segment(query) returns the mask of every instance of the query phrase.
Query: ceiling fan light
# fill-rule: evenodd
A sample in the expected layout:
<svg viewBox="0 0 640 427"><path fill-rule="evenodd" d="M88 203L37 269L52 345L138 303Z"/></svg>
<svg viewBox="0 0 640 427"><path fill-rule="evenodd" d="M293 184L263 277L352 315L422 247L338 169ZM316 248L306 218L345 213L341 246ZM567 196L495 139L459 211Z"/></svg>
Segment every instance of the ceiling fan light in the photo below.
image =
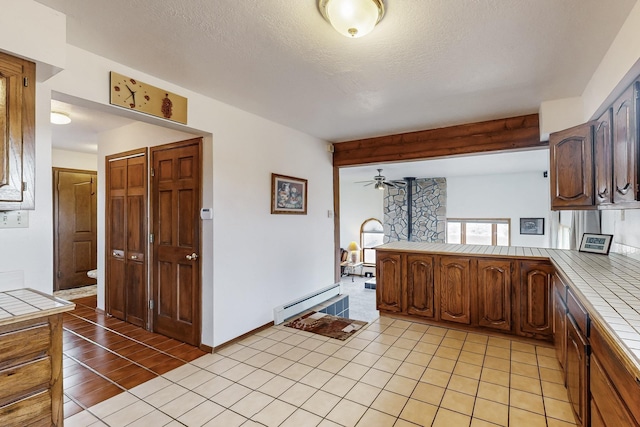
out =
<svg viewBox="0 0 640 427"><path fill-rule="evenodd" d="M52 111L50 115L50 122L54 124L65 125L70 123L71 119L67 113L59 112Z"/></svg>
<svg viewBox="0 0 640 427"><path fill-rule="evenodd" d="M382 0L319 0L319 8L322 14L329 23L341 34L350 38L359 38L371 32L375 26L382 18L384 14L384 6Z"/></svg>
<svg viewBox="0 0 640 427"><path fill-rule="evenodd" d="M382 190L384 190L384 184L381 182L377 182L375 185L375 189Z"/></svg>

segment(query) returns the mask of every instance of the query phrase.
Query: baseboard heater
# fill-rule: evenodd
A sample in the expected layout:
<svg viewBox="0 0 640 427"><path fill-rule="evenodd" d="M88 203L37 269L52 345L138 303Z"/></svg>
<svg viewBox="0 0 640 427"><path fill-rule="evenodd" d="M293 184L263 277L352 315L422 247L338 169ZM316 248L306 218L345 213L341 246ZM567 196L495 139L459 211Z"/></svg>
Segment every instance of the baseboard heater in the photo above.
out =
<svg viewBox="0 0 640 427"><path fill-rule="evenodd" d="M335 283L310 294L281 306L274 308L274 323L277 325L283 323L285 319L291 317L330 299L340 294L340 283Z"/></svg>

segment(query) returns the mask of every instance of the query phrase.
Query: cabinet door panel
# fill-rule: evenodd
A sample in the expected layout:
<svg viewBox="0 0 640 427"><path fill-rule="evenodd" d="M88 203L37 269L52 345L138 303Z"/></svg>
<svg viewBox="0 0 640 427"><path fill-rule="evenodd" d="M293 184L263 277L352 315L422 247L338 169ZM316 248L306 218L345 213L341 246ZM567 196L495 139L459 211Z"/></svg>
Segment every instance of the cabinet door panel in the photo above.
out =
<svg viewBox="0 0 640 427"><path fill-rule="evenodd" d="M398 254L390 254L377 251L376 256L377 256L376 269L376 291L377 309L395 312L402 311L401 303L402 299L401 278L402 280L401 269L401 256Z"/></svg>
<svg viewBox="0 0 640 427"><path fill-rule="evenodd" d="M582 426L588 426L587 413L588 391L587 343L571 316L567 316L566 331L566 384L570 402L571 402L574 412Z"/></svg>
<svg viewBox="0 0 640 427"><path fill-rule="evenodd" d="M434 289L434 257L421 255L407 255L407 313L430 318L435 318Z"/></svg>
<svg viewBox="0 0 640 427"><path fill-rule="evenodd" d="M507 260L478 260L477 274L478 282L478 325L504 331L511 331L511 275L512 273L511 262Z"/></svg>
<svg viewBox="0 0 640 427"><path fill-rule="evenodd" d="M638 425L628 411L625 404L621 399L615 387L609 378L597 357L592 354L590 358L590 382L589 380L591 399L591 425L612 426L636 426ZM592 410L595 406L596 411Z"/></svg>
<svg viewBox="0 0 640 427"><path fill-rule="evenodd" d="M465 324L471 324L471 294L472 288L470 270L470 258L451 257L447 256L441 258L440 269L439 293L440 303L440 318L443 320Z"/></svg>
<svg viewBox="0 0 640 427"><path fill-rule="evenodd" d="M601 205L611 204L613 201L613 192L611 191L612 169L612 154L611 147L612 131L611 127L612 117L612 109L607 109L598 120L594 130L594 166L595 196L596 204Z"/></svg>
<svg viewBox="0 0 640 427"><path fill-rule="evenodd" d="M521 262L521 278L519 298L520 314L519 334L526 336L533 336L547 339L551 338L552 329L551 318L551 277L554 271L552 266L548 263L534 262Z"/></svg>
<svg viewBox="0 0 640 427"><path fill-rule="evenodd" d="M564 370L566 363L566 346L565 342L566 330L566 316L567 310L566 305L558 293L559 292L554 292L553 303L553 331L554 343L558 360L560 365L563 370L563 377L564 375Z"/></svg>
<svg viewBox="0 0 640 427"><path fill-rule="evenodd" d="M613 103L613 179L614 201L616 203L632 202L636 200L637 182L636 120L635 111L634 86L632 85Z"/></svg>
<svg viewBox="0 0 640 427"><path fill-rule="evenodd" d="M551 184L552 208L562 208L594 206L593 177L593 127L594 121L582 125L551 134L550 139L551 170L550 179Z"/></svg>

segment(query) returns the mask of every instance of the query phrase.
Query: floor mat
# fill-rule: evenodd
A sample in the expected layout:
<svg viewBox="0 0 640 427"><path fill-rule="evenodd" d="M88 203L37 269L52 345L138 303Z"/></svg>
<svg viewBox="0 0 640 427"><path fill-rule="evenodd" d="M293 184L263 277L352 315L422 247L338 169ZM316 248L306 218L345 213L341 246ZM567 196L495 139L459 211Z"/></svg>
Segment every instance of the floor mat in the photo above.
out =
<svg viewBox="0 0 640 427"><path fill-rule="evenodd" d="M285 326L313 333L340 340L345 340L351 336L367 323L366 322L328 315L323 313L311 312L283 325Z"/></svg>

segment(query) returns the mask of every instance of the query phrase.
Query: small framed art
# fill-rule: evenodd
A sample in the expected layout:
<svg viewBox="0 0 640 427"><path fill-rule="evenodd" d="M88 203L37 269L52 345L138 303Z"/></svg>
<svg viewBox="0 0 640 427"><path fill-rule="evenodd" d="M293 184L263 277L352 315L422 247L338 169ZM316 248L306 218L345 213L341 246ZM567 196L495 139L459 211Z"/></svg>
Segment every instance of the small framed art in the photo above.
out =
<svg viewBox="0 0 640 427"><path fill-rule="evenodd" d="M298 214L307 215L307 180L293 177L275 174L272 173L271 198L271 214Z"/></svg>
<svg viewBox="0 0 640 427"><path fill-rule="evenodd" d="M544 235L544 218L520 218L520 234L533 235Z"/></svg>
<svg viewBox="0 0 640 427"><path fill-rule="evenodd" d="M583 233L581 244L579 250L581 252L585 252L601 254L608 254L611 246L613 235L604 234L597 234Z"/></svg>

